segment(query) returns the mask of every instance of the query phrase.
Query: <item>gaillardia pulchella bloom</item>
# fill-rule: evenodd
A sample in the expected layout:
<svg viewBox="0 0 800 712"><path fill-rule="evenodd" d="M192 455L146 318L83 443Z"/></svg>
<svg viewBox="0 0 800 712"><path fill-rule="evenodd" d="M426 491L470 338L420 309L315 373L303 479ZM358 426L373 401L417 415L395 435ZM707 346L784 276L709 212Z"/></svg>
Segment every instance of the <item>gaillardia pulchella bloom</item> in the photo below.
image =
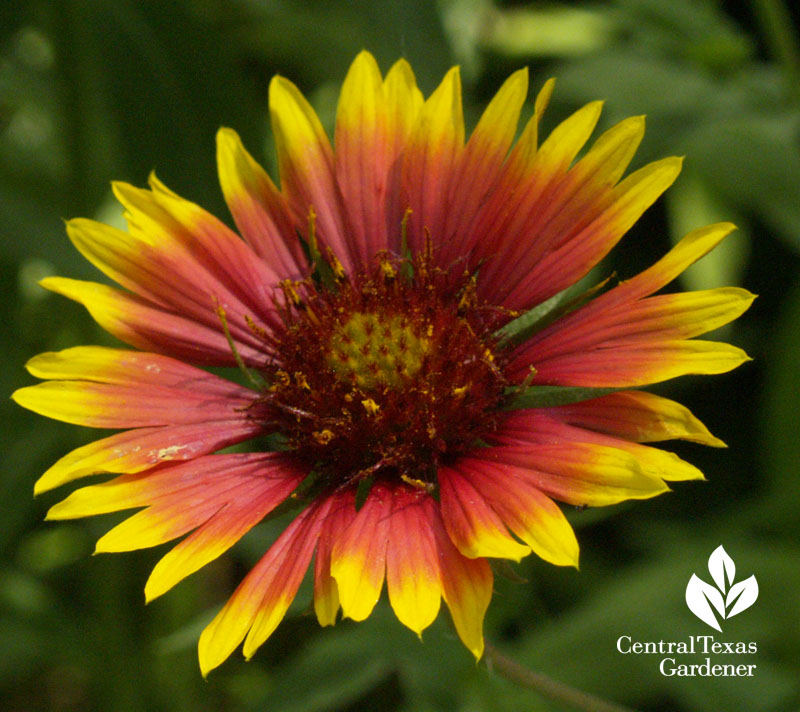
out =
<svg viewBox="0 0 800 712"><path fill-rule="evenodd" d="M556 565L577 565L578 541L556 502L600 506L663 493L666 481L702 478L699 470L672 454L642 443L678 438L714 446L722 445L684 406L636 388L682 375L724 373L748 359L739 348L694 338L741 315L753 296L735 287L652 296L734 229L722 223L693 231L650 269L613 287L609 282L563 301L557 296L586 276L679 174L679 158L656 161L622 178L645 131L642 117L626 119L602 134L577 161L600 115L601 103L590 103L563 122L539 145L536 128L553 87L549 81L537 96L531 118L515 142L517 123L527 92L527 72L518 71L505 82L466 141L458 69L452 69L426 101L403 59L383 78L371 54L359 54L343 83L332 146L313 110L293 84L279 76L270 85L270 108L280 173L280 191L228 128L217 134L221 188L241 236L152 177L149 190L115 184L128 224L127 233L87 219L70 220L67 233L83 255L123 289L65 278L44 279L44 287L82 303L102 327L137 350L86 346L36 356L27 368L46 382L15 392L16 402L40 414L85 426L123 430L64 456L37 481L36 493L100 472L119 476L77 490L49 511L49 519L66 519L142 507L98 541L98 552L127 551L182 538L158 563L144 588L149 601L220 555L281 504L297 514L201 635L198 652L204 674L224 661L241 642L249 658L279 624L313 560L314 609L321 625L333 625L339 613L358 622L371 614L386 579L389 601L401 622L419 634L436 618L443 597L461 640L477 658L483 653L482 623L492 592L491 558L520 559L531 552ZM198 366L240 367L239 385ZM251 440L251 452L212 453Z"/></svg>

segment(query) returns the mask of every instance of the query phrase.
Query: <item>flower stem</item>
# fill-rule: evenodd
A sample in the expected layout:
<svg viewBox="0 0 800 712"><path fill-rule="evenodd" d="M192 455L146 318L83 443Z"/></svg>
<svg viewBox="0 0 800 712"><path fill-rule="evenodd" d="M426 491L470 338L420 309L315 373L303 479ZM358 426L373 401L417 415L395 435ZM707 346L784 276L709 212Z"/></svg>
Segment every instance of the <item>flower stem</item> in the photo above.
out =
<svg viewBox="0 0 800 712"><path fill-rule="evenodd" d="M532 690L553 701L577 710L581 710L585 712L634 712L632 709L609 702L588 693L581 691L527 668L499 651L493 646L487 643L485 647L485 659L488 667L501 676L514 683Z"/></svg>

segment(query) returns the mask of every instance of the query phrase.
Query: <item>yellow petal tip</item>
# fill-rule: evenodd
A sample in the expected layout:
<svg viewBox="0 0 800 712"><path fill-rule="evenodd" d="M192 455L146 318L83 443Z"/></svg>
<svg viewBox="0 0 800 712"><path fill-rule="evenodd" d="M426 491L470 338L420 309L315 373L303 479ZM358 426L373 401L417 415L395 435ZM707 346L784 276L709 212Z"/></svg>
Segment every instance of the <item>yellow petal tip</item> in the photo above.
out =
<svg viewBox="0 0 800 712"><path fill-rule="evenodd" d="M220 127L217 132L216 139L218 145L230 144L237 145L240 143L238 134L234 129L227 127Z"/></svg>
<svg viewBox="0 0 800 712"><path fill-rule="evenodd" d="M14 402L23 407L25 407L24 402L25 396L20 394L25 391L28 387L24 387L16 390L9 396ZM33 359L31 359L24 365L27 370L29 362Z"/></svg>
<svg viewBox="0 0 800 712"><path fill-rule="evenodd" d="M154 600L162 595L166 591L154 589L148 580L145 586L144 591L145 603L146 605L150 603Z"/></svg>
<svg viewBox="0 0 800 712"><path fill-rule="evenodd" d="M53 276L51 277L45 277L38 281L39 286L50 291L57 291L56 285L57 285L59 280L63 280L64 278Z"/></svg>

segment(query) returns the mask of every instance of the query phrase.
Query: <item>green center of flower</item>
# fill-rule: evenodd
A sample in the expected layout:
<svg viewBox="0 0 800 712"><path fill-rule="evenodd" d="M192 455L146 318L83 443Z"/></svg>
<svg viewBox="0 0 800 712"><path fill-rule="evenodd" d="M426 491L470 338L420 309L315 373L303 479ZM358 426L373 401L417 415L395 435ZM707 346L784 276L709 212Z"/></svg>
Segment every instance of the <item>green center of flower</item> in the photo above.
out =
<svg viewBox="0 0 800 712"><path fill-rule="evenodd" d="M329 344L329 351L325 358L327 365L339 380L353 384L360 389L372 390L383 385L398 388L418 374L431 345L430 339L419 336L406 317L402 315L390 315L380 312L355 312L341 324L337 323Z"/></svg>

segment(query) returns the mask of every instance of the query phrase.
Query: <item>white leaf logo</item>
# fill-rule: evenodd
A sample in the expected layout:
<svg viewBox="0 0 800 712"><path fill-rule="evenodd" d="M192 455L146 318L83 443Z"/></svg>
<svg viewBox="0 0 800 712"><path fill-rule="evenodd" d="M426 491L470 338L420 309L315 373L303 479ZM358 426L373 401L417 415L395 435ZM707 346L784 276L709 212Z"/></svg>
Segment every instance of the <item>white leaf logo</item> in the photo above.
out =
<svg viewBox="0 0 800 712"><path fill-rule="evenodd" d="M722 632L718 618L724 620L733 616L747 609L757 600L759 590L755 575L734 584L736 570L734 562L721 545L709 557L708 568L716 587L708 584L694 573L686 586L686 603L690 610L701 620L718 631Z"/></svg>
<svg viewBox="0 0 800 712"><path fill-rule="evenodd" d="M686 602L690 610L705 623L721 632L721 628L709 603L711 603L720 615L724 618L724 602L721 593L715 588L706 583L693 574L686 588Z"/></svg>
<svg viewBox="0 0 800 712"><path fill-rule="evenodd" d="M724 594L733 582L735 575L735 564L721 545L711 553L708 563L708 568L711 575L719 590Z"/></svg>
<svg viewBox="0 0 800 712"><path fill-rule="evenodd" d="M729 618L747 609L756 601L759 591L759 586L753 574L749 578L732 586L726 599L726 607L733 606L728 612L726 617Z"/></svg>

